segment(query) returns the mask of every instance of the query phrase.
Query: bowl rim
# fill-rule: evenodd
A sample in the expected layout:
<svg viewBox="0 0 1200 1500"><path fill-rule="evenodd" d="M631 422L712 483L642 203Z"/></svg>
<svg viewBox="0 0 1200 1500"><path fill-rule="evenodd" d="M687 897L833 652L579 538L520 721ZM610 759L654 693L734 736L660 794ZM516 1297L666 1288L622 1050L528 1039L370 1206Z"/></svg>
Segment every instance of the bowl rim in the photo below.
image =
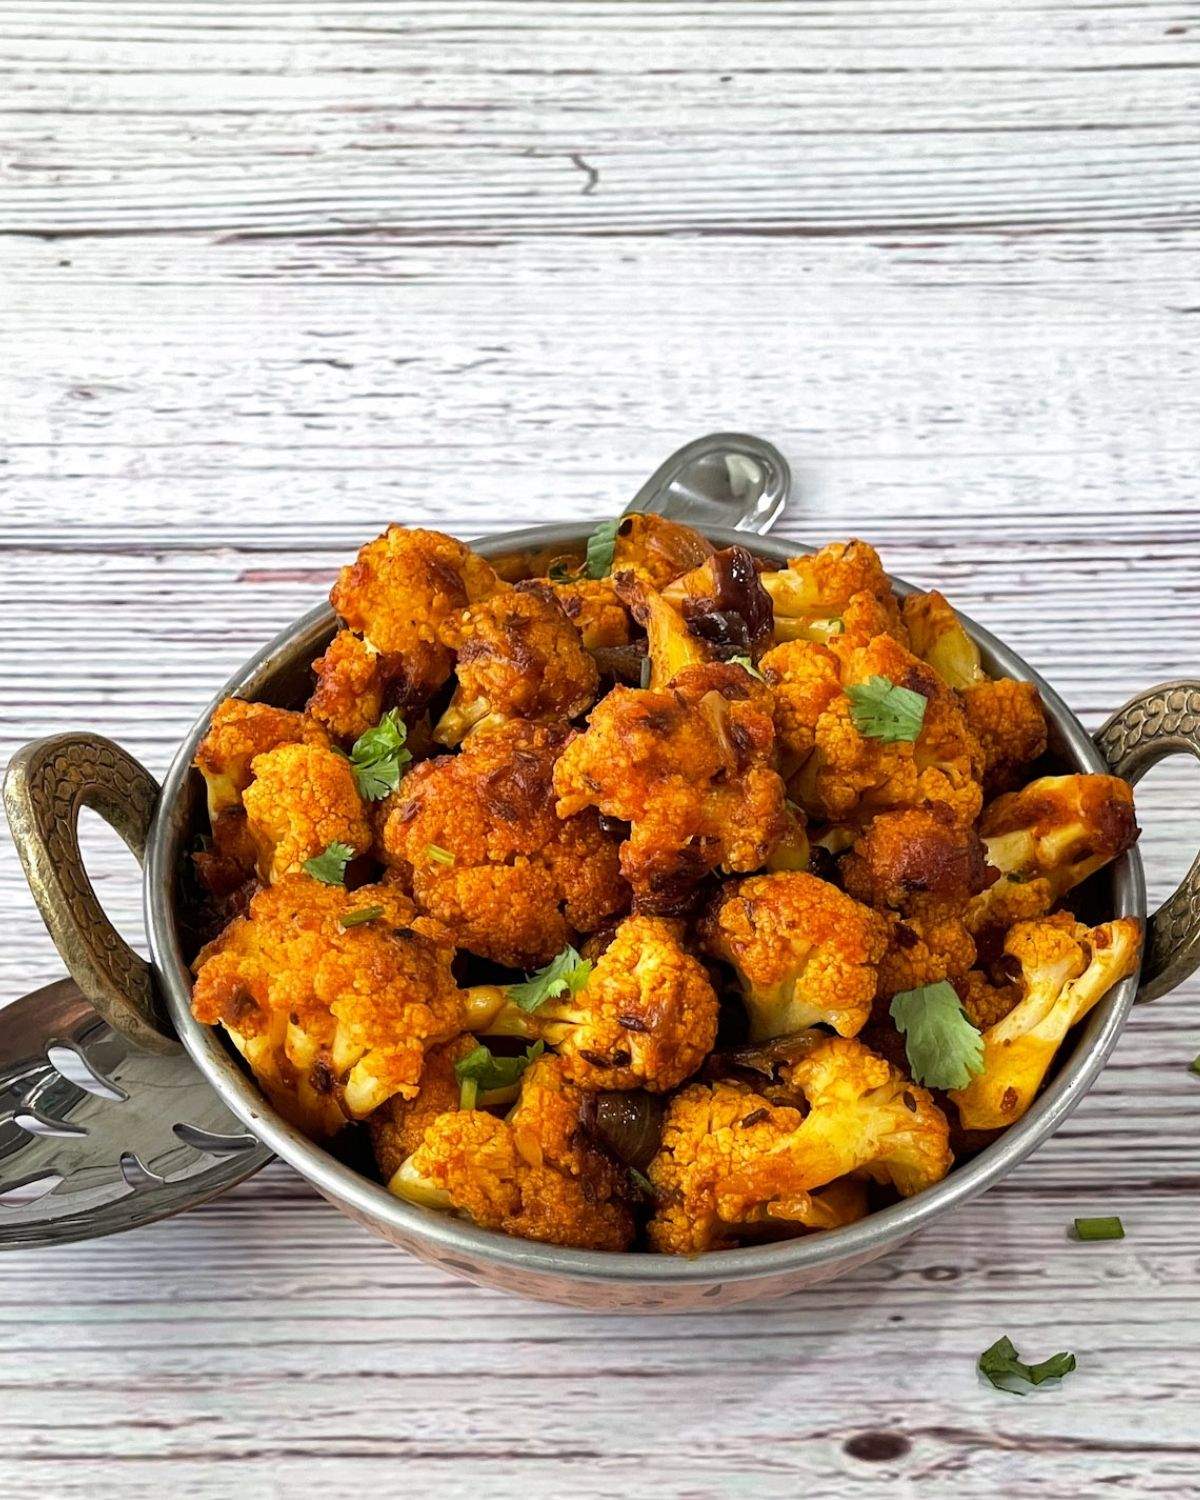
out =
<svg viewBox="0 0 1200 1500"><path fill-rule="evenodd" d="M185 793L195 751L217 704L228 696L260 693L279 666L303 648L315 653L336 619L329 604L321 604L284 629L225 682L184 737L163 783L148 842L143 887L145 918L153 965L170 1018L190 1056L231 1111L260 1139L348 1215L372 1228L383 1222L401 1239L424 1245L443 1256L468 1255L517 1272L550 1274L579 1282L671 1287L785 1277L860 1262L895 1246L943 1214L996 1185L1059 1127L1086 1094L1113 1050L1135 999L1137 974L1125 979L1096 1007L1054 1079L1026 1114L997 1140L930 1189L870 1214L850 1226L790 1240L681 1257L649 1251L585 1251L514 1238L404 1201L307 1138L274 1110L222 1041L217 1029L197 1023L190 1011L191 977L182 955L174 907L177 864L186 830ZM993 673L1035 682L1062 749L1079 770L1108 774L1108 768L1084 726L1044 678L986 629L959 613ZM577 521L496 533L468 544L485 558L585 541L596 522ZM1136 846L1112 864L1113 916L1146 917L1143 867ZM776 563L817 549L800 542L705 526L702 533L721 546L739 545ZM918 592L915 586L888 575L899 595Z"/></svg>

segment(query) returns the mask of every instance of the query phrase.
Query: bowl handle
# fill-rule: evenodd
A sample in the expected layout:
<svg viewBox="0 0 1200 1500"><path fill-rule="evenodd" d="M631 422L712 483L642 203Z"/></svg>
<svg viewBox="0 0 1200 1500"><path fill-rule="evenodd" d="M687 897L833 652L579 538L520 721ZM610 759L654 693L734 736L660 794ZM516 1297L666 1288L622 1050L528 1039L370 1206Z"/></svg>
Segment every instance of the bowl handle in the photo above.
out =
<svg viewBox="0 0 1200 1500"><path fill-rule="evenodd" d="M1161 684L1135 697L1111 717L1095 736L1097 745L1113 773L1135 785L1150 768L1168 755L1186 752L1200 759L1200 681L1182 680ZM1136 997L1139 1002L1159 998L1189 977L1200 964L1200 854L1176 890L1148 919L1140 986Z"/></svg>
<svg viewBox="0 0 1200 1500"><path fill-rule="evenodd" d="M179 1047L158 999L150 965L129 947L104 913L84 867L78 839L78 819L82 807L92 808L116 831L141 863L159 791L157 783L139 762L107 738L83 732L69 732L32 742L13 756L4 780L4 802L13 837L39 910L60 953L79 988L109 1024L142 1049L162 1053Z"/></svg>

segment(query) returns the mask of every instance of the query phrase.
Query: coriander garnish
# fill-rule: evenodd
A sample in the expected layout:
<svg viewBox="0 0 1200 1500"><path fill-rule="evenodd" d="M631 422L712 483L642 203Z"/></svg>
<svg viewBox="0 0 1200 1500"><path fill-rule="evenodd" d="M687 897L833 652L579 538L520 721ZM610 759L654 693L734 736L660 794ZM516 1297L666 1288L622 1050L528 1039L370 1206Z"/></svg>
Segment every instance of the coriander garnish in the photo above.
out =
<svg viewBox="0 0 1200 1500"><path fill-rule="evenodd" d="M921 731L927 700L922 694L897 685L885 676L873 675L862 683L852 685L845 690L851 704L851 720L860 734L887 742L915 742Z"/></svg>
<svg viewBox="0 0 1200 1500"><path fill-rule="evenodd" d="M1035 1387L1050 1379L1060 1378L1077 1368L1074 1354L1067 1352L1058 1353L1037 1364L1031 1365L1021 1361L1017 1351L1009 1338L1005 1335L979 1356L978 1370L998 1389L1023 1396L1029 1393L1023 1386Z"/></svg>
<svg viewBox="0 0 1200 1500"><path fill-rule="evenodd" d="M359 793L365 800L374 801L386 797L399 784L404 766L413 758L405 746L407 730L398 710L394 709L383 716L377 725L363 733L356 741L351 752L350 759Z"/></svg>
<svg viewBox="0 0 1200 1500"><path fill-rule="evenodd" d="M585 985L592 969L591 961L583 960L573 946L568 946L547 965L536 971L525 980L507 987L508 996L523 1012L532 1013L547 1000L567 992L576 993Z"/></svg>
<svg viewBox="0 0 1200 1500"><path fill-rule="evenodd" d="M429 859L444 865L453 865L455 861L453 853L439 845L431 843L426 846L426 853Z"/></svg>
<svg viewBox="0 0 1200 1500"><path fill-rule="evenodd" d="M330 885L344 885L346 868L351 859L355 857L355 851L350 845L335 841L330 843L322 853L305 861L302 868L305 872L318 881Z"/></svg>
<svg viewBox="0 0 1200 1500"><path fill-rule="evenodd" d="M542 1055L544 1044L539 1040L521 1055L510 1057L494 1055L486 1045L481 1043L454 1065L455 1076L460 1085L460 1108L473 1109L480 1093L510 1089L516 1085L529 1065Z"/></svg>
<svg viewBox="0 0 1200 1500"><path fill-rule="evenodd" d="M595 579L606 577L611 573L613 565L617 532L623 518L619 517L614 520L603 522L594 529L587 542L585 569L586 576Z"/></svg>
<svg viewBox="0 0 1200 1500"><path fill-rule="evenodd" d="M732 664L740 666L750 675L760 681L764 680L750 657L746 655L735 655L727 659Z"/></svg>
<svg viewBox="0 0 1200 1500"><path fill-rule="evenodd" d="M946 980L920 988L898 993L891 1002L890 1013L899 1031L905 1034L906 1052L914 1080L926 1086L941 1089L965 1088L972 1078L982 1071L984 1047L981 1033L968 1020L956 990Z"/></svg>
<svg viewBox="0 0 1200 1500"><path fill-rule="evenodd" d="M343 929L347 929L367 924L383 914L383 906L374 905L361 908L344 914L340 919L339 924Z"/></svg>

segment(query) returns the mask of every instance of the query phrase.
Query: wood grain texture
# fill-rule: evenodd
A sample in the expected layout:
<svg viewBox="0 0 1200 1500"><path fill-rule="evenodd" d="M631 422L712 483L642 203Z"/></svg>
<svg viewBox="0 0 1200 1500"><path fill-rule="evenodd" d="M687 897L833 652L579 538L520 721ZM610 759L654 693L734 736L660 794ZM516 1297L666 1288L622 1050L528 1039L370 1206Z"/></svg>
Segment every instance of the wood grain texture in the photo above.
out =
<svg viewBox="0 0 1200 1500"><path fill-rule="evenodd" d="M115 736L158 773L205 698L254 647L318 598L339 562L388 518L425 521L468 535L541 519L608 515L678 442L723 425L763 431L794 459L800 498L784 529L807 541L864 533L900 575L938 585L1041 669L1092 726L1139 688L1200 669L1196 95L1200 14L1182 3L759 3L275 3L0 0L0 595L0 757L32 736L80 724ZM4 1496L284 1495L314 1486L450 1496L727 1496L1198 1494L1200 1087L1185 1065L1200 1049L1196 982L1134 1017L1098 1087L1064 1129L1000 1188L874 1267L775 1306L701 1317L599 1318L530 1305L455 1283L366 1238L281 1166L191 1216L104 1243L0 1259L0 1447ZM1189 861L1200 831L1193 767L1155 771L1139 796L1151 893L1161 898ZM0 1003L59 972L11 852L0 863ZM1003 1331L1035 1356L1072 1347L1080 1369L1060 1390L1017 1401L978 1384L973 1357ZM139 918L132 863L113 839L91 832L96 888L131 935ZM1129 1233L1122 1244L1079 1247L1065 1238L1072 1216L1119 1210Z"/></svg>

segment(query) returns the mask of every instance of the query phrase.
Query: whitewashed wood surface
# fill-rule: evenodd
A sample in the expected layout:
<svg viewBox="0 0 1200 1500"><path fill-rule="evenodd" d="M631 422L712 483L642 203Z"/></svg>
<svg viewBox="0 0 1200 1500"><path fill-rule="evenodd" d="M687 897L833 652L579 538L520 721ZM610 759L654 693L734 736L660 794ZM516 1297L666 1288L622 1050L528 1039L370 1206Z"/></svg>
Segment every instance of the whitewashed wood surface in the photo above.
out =
<svg viewBox="0 0 1200 1500"><path fill-rule="evenodd" d="M0 757L42 733L79 725L111 733L158 772L206 696L255 646L319 597L338 562L393 517L473 534L524 522L607 515L685 438L732 425L772 436L795 461L800 498L786 531L809 541L858 533L880 544L895 572L943 588L1045 672L1092 726L1138 688L1200 669L1198 9L1189 4L894 0L705 3L300 3L296 0L0 0ZM1000 1188L892 1256L832 1286L768 1307L701 1316L599 1318L462 1286L367 1238L280 1166L193 1215L104 1243L0 1257L0 1491L6 1498L347 1493L472 1497L1020 1495L1200 1494L1200 1078L1200 984L1136 1013L1109 1068L1073 1121ZM1151 893L1166 893L1200 839L1194 767L1158 770L1140 794ZM0 861L0 1004L60 972L8 844ZM1021 1402L979 1383L973 1358L1003 1332L1034 1357L1073 1348L1079 1373ZM115 839L91 832L96 886L129 933L137 930L137 880ZM1079 1247L1065 1238L1073 1215L1117 1211L1128 1225L1123 1244Z"/></svg>

